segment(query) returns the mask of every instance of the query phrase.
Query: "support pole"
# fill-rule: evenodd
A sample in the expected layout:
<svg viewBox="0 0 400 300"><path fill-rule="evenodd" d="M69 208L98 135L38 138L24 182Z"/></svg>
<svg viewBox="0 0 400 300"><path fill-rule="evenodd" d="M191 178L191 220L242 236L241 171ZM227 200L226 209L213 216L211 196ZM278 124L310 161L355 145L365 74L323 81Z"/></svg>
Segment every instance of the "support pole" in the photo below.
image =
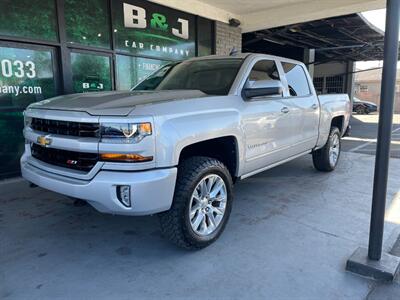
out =
<svg viewBox="0 0 400 300"><path fill-rule="evenodd" d="M387 253L382 253L382 246L387 186L388 172L392 126L393 109L397 68L399 37L400 0L387 0L386 13L386 25L384 47L384 61L382 74L381 95L376 155L371 216L369 243L368 249L361 247L357 248L347 261L346 266L346 270L358 274L380 280L393 281L400 267L400 257L395 256Z"/></svg>
<svg viewBox="0 0 400 300"><path fill-rule="evenodd" d="M372 205L368 254L368 259L377 261L381 259L382 251L382 244L384 225L385 206L386 198L389 160L390 156L390 148L392 128L393 107L395 91L398 54L399 36L400 0L387 0L386 13L386 21L384 47L384 59L382 75L381 92L378 132L375 166Z"/></svg>

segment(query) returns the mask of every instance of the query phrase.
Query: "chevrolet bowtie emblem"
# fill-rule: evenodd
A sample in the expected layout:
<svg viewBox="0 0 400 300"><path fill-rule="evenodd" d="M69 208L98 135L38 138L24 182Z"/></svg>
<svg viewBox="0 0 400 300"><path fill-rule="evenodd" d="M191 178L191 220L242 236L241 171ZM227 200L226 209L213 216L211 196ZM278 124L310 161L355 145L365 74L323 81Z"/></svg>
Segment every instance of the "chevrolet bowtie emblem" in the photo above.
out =
<svg viewBox="0 0 400 300"><path fill-rule="evenodd" d="M52 141L52 139L48 136L39 136L37 139L37 143L42 146L44 147L50 145Z"/></svg>

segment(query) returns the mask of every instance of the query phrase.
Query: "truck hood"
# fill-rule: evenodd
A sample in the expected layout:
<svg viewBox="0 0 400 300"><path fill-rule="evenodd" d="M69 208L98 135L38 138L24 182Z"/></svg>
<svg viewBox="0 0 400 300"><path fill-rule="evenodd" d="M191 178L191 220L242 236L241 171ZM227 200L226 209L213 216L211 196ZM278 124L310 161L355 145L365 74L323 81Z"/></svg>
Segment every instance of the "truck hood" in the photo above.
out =
<svg viewBox="0 0 400 300"><path fill-rule="evenodd" d="M124 116L128 115L137 105L152 104L164 101L171 101L196 98L208 96L206 94L198 90L166 90L164 91L121 91L99 92L65 95L41 101L30 105L29 109L41 109L52 110L75 111L86 112L91 115Z"/></svg>

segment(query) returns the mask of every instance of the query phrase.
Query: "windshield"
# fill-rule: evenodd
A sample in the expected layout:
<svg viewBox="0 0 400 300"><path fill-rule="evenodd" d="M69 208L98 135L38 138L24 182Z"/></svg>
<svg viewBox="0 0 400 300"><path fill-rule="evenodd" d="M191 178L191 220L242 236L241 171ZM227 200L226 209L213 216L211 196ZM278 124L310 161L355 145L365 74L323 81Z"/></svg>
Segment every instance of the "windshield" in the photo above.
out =
<svg viewBox="0 0 400 300"><path fill-rule="evenodd" d="M227 95L242 63L242 59L211 59L188 61L166 65L133 88L133 90L199 90L209 95Z"/></svg>

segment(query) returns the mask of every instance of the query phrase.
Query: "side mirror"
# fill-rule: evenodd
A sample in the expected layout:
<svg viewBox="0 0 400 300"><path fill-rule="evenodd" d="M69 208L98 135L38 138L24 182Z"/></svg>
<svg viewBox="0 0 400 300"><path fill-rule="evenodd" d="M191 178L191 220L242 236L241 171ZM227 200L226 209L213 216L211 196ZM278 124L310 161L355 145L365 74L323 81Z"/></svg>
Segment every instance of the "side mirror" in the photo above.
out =
<svg viewBox="0 0 400 300"><path fill-rule="evenodd" d="M257 97L276 96L282 95L283 90L283 86L281 82L278 80L262 80L258 81L254 81L254 82L249 81L244 88L242 93L243 93L244 98L249 99Z"/></svg>

